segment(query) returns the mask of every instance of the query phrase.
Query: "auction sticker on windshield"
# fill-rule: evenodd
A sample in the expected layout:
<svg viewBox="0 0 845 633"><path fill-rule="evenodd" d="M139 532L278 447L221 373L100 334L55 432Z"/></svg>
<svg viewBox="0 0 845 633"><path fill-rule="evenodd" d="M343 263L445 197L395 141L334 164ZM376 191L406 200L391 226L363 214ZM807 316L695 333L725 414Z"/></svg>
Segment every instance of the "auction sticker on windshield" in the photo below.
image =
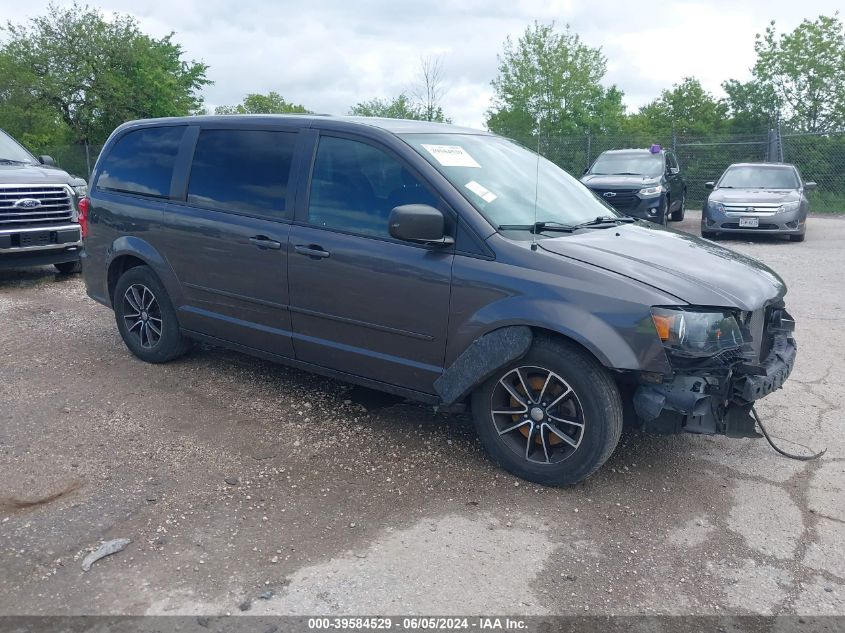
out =
<svg viewBox="0 0 845 633"><path fill-rule="evenodd" d="M483 199L486 203L491 203L498 197L482 185L473 180L465 184L465 187Z"/></svg>
<svg viewBox="0 0 845 633"><path fill-rule="evenodd" d="M427 151L444 167L465 167L480 168L480 166L461 146L449 145L422 144L422 147Z"/></svg>

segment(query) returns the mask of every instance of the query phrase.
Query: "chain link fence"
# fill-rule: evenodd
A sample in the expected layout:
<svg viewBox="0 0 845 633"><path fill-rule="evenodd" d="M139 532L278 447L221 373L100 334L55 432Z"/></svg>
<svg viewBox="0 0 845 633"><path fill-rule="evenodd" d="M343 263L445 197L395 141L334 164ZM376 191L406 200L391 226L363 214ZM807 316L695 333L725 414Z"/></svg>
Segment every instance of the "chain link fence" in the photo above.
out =
<svg viewBox="0 0 845 633"><path fill-rule="evenodd" d="M71 174L88 180L101 150L103 146L97 145L77 144L75 145L43 146L35 149L34 154L39 155L47 155L53 158L57 165Z"/></svg>
<svg viewBox="0 0 845 633"><path fill-rule="evenodd" d="M810 194L812 211L845 213L845 131L821 134L780 133L774 129L753 134L721 135L717 137L581 135L577 136L516 139L527 147L534 149L572 174L579 177L601 152L612 149L647 148L656 143L666 148L674 149L687 180L689 208L700 207L707 195L706 182L716 180L730 164L744 162L784 162L796 164L805 181L815 181L819 187Z"/></svg>
<svg viewBox="0 0 845 633"><path fill-rule="evenodd" d="M516 139L526 147L537 150L544 156L575 176L580 176L601 152L611 149L646 148L655 143L675 150L688 183L688 208L700 207L707 195L704 182L717 180L728 165L740 162L785 162L795 164L806 181L815 181L819 187L810 194L812 211L845 213L845 131L822 134L790 133L768 130L754 134L726 135L715 137L674 137L593 135L589 134L575 136ZM37 153L51 155L59 166L73 174L88 179L102 146L73 145L37 148Z"/></svg>

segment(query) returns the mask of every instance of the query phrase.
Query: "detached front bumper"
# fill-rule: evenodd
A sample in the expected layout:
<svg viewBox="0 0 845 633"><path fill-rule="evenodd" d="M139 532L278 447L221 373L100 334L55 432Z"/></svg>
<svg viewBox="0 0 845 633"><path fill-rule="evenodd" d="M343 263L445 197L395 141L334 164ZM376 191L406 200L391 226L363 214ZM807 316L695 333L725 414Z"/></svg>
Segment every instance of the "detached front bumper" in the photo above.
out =
<svg viewBox="0 0 845 633"><path fill-rule="evenodd" d="M634 408L646 431L661 434L684 433L721 434L733 437L758 437L750 411L754 402L781 388L793 369L798 345L789 333L780 332L775 335L769 352L759 365L737 358L734 363L720 371L712 365L697 372L693 369L677 374L671 382L659 384L641 384L634 393Z"/></svg>

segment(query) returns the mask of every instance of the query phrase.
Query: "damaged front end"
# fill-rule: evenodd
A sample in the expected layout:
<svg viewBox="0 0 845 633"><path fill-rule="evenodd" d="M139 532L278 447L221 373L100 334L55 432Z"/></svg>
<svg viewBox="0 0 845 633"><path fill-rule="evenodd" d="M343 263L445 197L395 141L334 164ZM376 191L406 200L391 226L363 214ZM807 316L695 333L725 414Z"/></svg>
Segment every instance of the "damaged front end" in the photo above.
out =
<svg viewBox="0 0 845 633"><path fill-rule="evenodd" d="M634 409L646 432L661 434L683 433L722 434L732 437L759 437L751 411L755 401L782 387L793 368L797 347L793 337L794 321L779 301L751 312L681 308L653 308L653 319L659 336L665 347L674 374L668 377L654 374L644 376L634 394Z"/></svg>

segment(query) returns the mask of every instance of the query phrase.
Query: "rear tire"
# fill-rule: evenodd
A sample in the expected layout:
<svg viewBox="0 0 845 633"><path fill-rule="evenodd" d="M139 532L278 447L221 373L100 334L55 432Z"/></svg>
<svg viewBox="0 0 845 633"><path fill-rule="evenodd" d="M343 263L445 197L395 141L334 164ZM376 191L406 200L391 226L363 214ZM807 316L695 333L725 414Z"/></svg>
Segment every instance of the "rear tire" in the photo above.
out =
<svg viewBox="0 0 845 633"><path fill-rule="evenodd" d="M671 214L671 219L674 221L683 221L685 214L686 194L685 190L682 195L680 208Z"/></svg>
<svg viewBox="0 0 845 633"><path fill-rule="evenodd" d="M165 363L186 353L190 346L190 341L182 336L175 310L161 282L152 270L146 266L138 266L130 269L123 274L116 284L113 301L115 317L118 329L126 345L133 354L145 362L154 363Z"/></svg>
<svg viewBox="0 0 845 633"><path fill-rule="evenodd" d="M522 478L545 485L570 485L586 479L608 459L618 443L623 423L623 409L619 391L610 373L590 355L572 343L550 338L537 338L526 356L501 368L472 394L472 409L475 426L481 442L494 460L505 469Z"/></svg>
<svg viewBox="0 0 845 633"><path fill-rule="evenodd" d="M66 262L54 264L54 266L59 273L65 275L73 274L81 272L81 262L78 260L71 262Z"/></svg>

